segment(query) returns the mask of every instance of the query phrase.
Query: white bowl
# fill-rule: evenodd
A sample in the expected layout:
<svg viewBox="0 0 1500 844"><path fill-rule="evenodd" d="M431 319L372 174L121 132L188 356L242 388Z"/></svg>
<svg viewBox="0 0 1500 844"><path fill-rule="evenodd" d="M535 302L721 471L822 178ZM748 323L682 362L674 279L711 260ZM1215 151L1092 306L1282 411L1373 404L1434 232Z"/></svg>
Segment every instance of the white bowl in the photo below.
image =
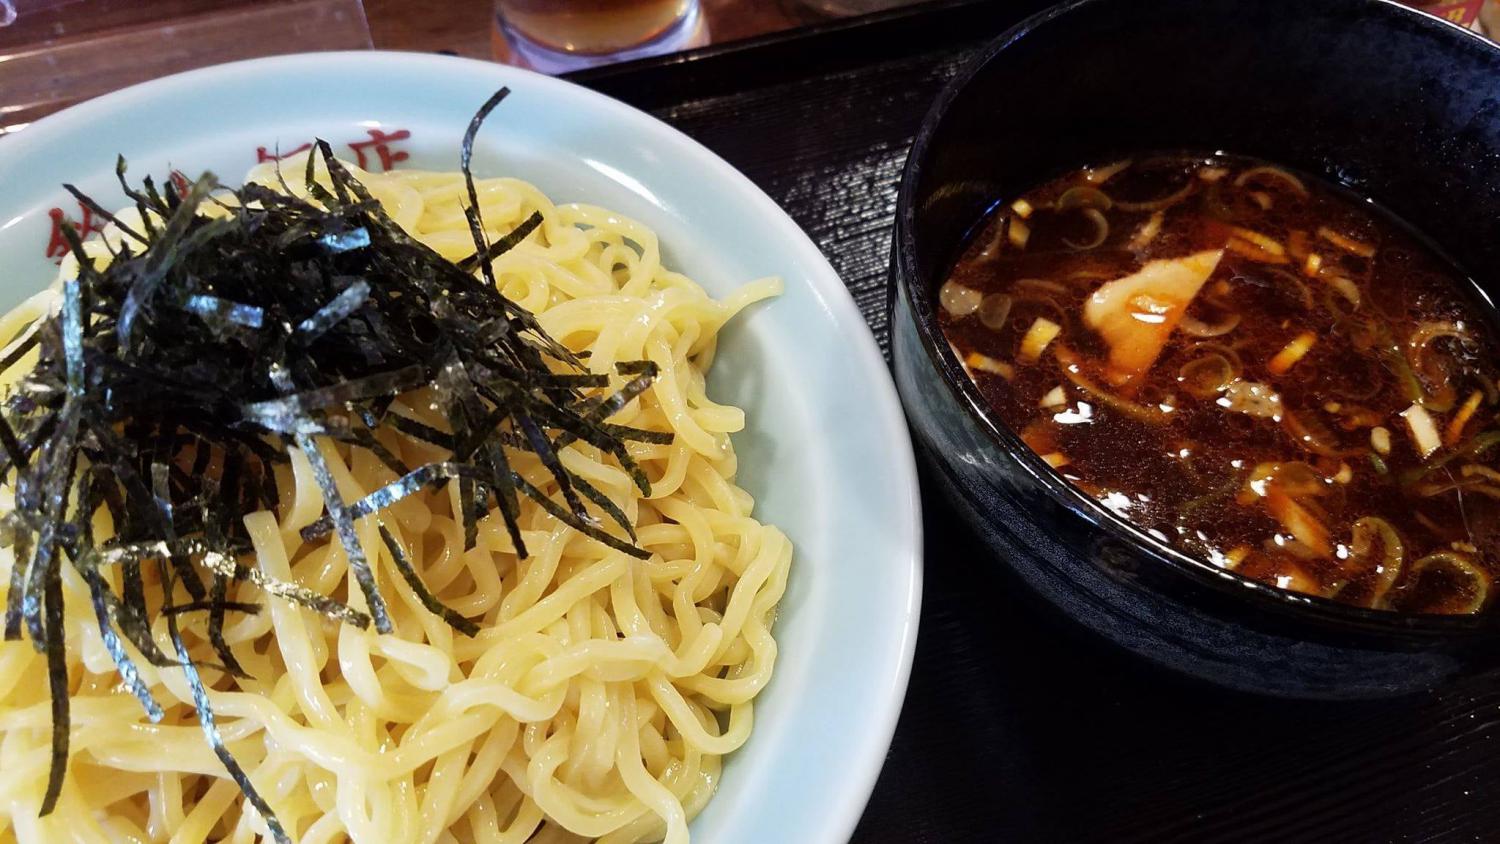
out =
<svg viewBox="0 0 1500 844"><path fill-rule="evenodd" d="M792 573L775 630L781 648L773 680L757 703L755 729L748 743L727 761L718 794L691 827L697 842L836 842L848 839L869 796L893 733L908 679L920 604L920 518L913 458L900 406L878 348L842 282L806 235L759 188L705 148L650 116L570 83L495 64L429 55L364 52L290 56L223 65L146 83L70 108L0 142L0 307L9 307L48 282L56 270L47 253L55 209L78 221L80 210L59 185L69 181L110 208L127 204L112 176L117 153L126 156L136 177L179 169L194 177L206 169L235 184L257 159L257 148L285 152L315 136L328 139L343 158L357 156L348 143L372 140L371 132L401 136L384 150L403 165L456 171L461 136L477 106L502 85L514 90L479 135L474 166L477 175L513 175L535 182L556 201L590 201L634 216L659 232L665 260L720 295L749 280L774 274L786 280L785 295L737 320L726 333L709 385L713 397L746 408L750 427L736 438L743 484L758 500L757 515L783 528L797 546ZM378 148L362 147L372 169L380 169Z"/></svg>

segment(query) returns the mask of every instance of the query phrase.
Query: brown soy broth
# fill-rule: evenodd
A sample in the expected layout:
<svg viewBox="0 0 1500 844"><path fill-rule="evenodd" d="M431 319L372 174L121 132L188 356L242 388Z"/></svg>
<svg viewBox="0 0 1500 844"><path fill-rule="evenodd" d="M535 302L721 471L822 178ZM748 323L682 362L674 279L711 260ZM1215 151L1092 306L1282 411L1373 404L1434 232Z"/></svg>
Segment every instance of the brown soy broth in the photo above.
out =
<svg viewBox="0 0 1500 844"><path fill-rule="evenodd" d="M1496 425L1495 346L1488 313L1472 300L1464 277L1396 220L1341 188L1238 156L1178 154L1138 158L1112 176L1103 168L1076 171L1025 194L1029 217L1003 202L964 250L940 296L940 325L996 415L1069 479L1111 510L1184 551L1257 580L1354 604L1419 612L1470 612L1487 594L1500 546L1500 473L1492 478L1500 448L1483 448ZM1119 384L1107 338L1085 319L1085 304L1103 285L1139 272L1149 262L1226 249L1147 371ZM1402 412L1419 403L1447 443L1424 457ZM1039 317L1062 328L1034 364L1020 355L1023 338ZM979 296L1010 296L1010 314L997 330L966 309ZM1273 415L1243 413L1237 391L1248 385L1280 398ZM1313 338L1309 349L1279 372L1272 361L1300 336ZM1400 538L1400 555L1388 554L1370 517L1383 520ZM1475 392L1480 403L1450 437L1449 427ZM1419 346L1415 342L1443 323L1461 330ZM1216 354L1225 360L1236 386L1220 390ZM1123 400L1152 414L1145 420L1110 403ZM1061 407L1039 406L1059 386L1065 397ZM1012 241L1010 228L1021 217L1025 245ZM1387 430L1389 451L1377 449L1376 427ZM1089 248L1103 219L1109 228L1102 242ZM1103 398L1072 381L1070 374L1109 396ZM1146 238L1154 213L1160 230ZM1216 337L1194 336L1230 326Z"/></svg>

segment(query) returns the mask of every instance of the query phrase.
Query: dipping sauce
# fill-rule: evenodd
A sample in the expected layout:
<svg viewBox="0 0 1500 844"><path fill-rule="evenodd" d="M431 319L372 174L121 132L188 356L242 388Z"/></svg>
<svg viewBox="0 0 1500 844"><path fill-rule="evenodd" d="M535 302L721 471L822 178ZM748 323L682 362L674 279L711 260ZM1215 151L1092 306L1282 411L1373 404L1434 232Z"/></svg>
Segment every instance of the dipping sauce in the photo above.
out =
<svg viewBox="0 0 1500 844"><path fill-rule="evenodd" d="M941 327L992 410L1061 475L1118 515L1186 553L1263 583L1365 607L1425 613L1474 613L1486 607L1500 554L1500 411L1494 331L1468 292L1466 278L1387 214L1341 188L1244 156L1181 153L1139 158L1079 170L996 207L938 292Z"/></svg>

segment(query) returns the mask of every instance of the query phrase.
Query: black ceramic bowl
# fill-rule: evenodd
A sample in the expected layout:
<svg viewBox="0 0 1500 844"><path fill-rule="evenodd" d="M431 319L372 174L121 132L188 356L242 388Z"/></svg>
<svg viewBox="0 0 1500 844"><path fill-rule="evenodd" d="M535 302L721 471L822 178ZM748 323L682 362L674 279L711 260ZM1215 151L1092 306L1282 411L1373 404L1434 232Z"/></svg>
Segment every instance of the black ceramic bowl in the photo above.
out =
<svg viewBox="0 0 1500 844"><path fill-rule="evenodd" d="M1500 614L1439 618L1364 610L1262 586L1175 551L1118 518L1053 473L1013 432L991 416L937 328L934 295L971 231L991 206L1078 166L1150 150L1223 150L1259 157L1345 183L1427 234L1490 293L1500 292L1500 49L1474 34L1385 0L1079 0L1032 17L987 48L946 90L928 115L907 162L899 197L893 267L893 349L897 381L916 436L951 499L1003 562L1076 621L1151 661L1228 686L1273 694L1329 698L1371 697L1409 692L1496 662Z"/></svg>

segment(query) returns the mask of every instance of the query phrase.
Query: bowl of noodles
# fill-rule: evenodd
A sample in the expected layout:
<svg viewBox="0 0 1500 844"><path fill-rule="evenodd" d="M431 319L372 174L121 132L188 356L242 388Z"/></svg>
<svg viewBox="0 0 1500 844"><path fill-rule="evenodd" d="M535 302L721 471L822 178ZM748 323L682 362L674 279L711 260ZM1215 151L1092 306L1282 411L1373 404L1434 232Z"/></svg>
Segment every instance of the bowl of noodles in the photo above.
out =
<svg viewBox="0 0 1500 844"><path fill-rule="evenodd" d="M0 260L3 264L0 538L0 840L549 841L843 841L854 829L892 736L913 654L920 581L918 500L908 437L881 355L846 290L813 244L761 191L710 152L648 116L567 83L496 65L433 56L363 53L261 59L170 77L91 101L33 125L0 148Z"/></svg>

